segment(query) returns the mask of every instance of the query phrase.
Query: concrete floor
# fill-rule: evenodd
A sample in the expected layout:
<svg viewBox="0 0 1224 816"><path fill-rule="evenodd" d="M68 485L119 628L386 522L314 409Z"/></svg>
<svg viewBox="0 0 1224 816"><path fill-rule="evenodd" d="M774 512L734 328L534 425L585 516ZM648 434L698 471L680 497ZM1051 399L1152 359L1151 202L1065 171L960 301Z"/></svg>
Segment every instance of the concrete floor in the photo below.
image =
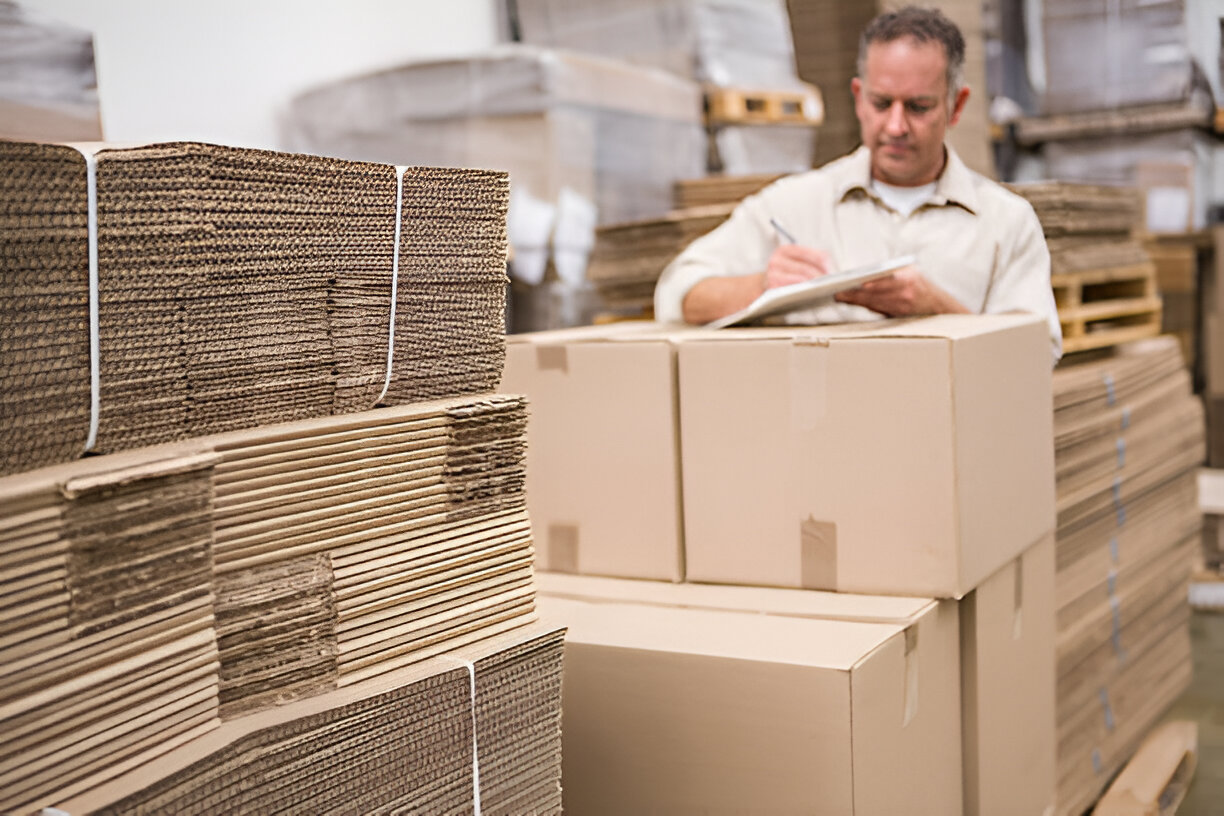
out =
<svg viewBox="0 0 1224 816"><path fill-rule="evenodd" d="M1194 679L1192 685L1169 713L1168 719L1191 719L1199 723L1199 754L1197 770L1187 796L1178 812L1179 816L1224 816L1224 612L1195 612L1190 620L1194 659Z"/></svg>

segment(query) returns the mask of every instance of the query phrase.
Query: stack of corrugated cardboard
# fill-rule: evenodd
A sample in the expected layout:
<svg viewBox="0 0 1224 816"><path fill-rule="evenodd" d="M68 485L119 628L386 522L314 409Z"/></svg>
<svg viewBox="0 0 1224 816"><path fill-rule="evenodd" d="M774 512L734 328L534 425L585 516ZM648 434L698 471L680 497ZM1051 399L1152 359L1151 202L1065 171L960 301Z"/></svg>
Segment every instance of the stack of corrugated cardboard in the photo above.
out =
<svg viewBox="0 0 1224 816"><path fill-rule="evenodd" d="M1037 214L1048 242L1051 259L1051 279L1062 325L1064 352L1074 352L1106 347L1160 333L1162 305L1157 288L1156 270L1142 244L1131 236L1140 221L1140 199L1135 190L1060 182L1014 185L1012 189L1028 200Z"/></svg>
<svg viewBox="0 0 1224 816"><path fill-rule="evenodd" d="M1 473L72 459L86 450L101 453L234 429L373 407L382 398L392 403L493 390L500 373L504 322L506 178L502 173L412 168L398 185L394 167L194 144L99 150L88 173L84 153L64 146L0 142L0 255L4 269L1 385L5 410ZM94 227L87 221L90 196L94 199ZM91 253L96 285L91 296Z"/></svg>
<svg viewBox="0 0 1224 816"><path fill-rule="evenodd" d="M850 88L852 79L857 75L857 59L860 37L869 22L878 14L907 4L898 0L846 3L839 0L788 0L798 75L824 89L827 111L817 148L816 165L822 164L851 151L860 144L860 133ZM964 78L971 92L967 105L958 124L949 131L948 141L970 168L991 177L995 175L988 114L989 98L986 83L986 60L982 5L978 0L940 0L923 4L939 9L960 28L966 44Z"/></svg>
<svg viewBox="0 0 1224 816"><path fill-rule="evenodd" d="M652 309L654 287L660 275L669 262L691 242L724 222L734 207L724 204L673 211L660 218L607 226L599 229L587 272L588 278L599 290L607 307L644 313Z"/></svg>
<svg viewBox="0 0 1224 816"><path fill-rule="evenodd" d="M1209 232L1150 235L1144 236L1144 246L1155 268L1158 288L1162 301L1162 333L1177 335L1188 368L1199 378L1203 364L1199 349L1201 301L1199 288L1200 264L1209 275L1208 267L1212 262L1212 239Z"/></svg>
<svg viewBox="0 0 1224 816"><path fill-rule="evenodd" d="M0 728L9 738L0 753L0 810L21 813L53 805L74 811L211 813L335 806L363 812L405 806L460 812L478 803L508 812L559 812L561 634L535 625L531 538L524 496L524 400L485 393L499 379L504 352L500 323L507 188L505 175L478 171L409 170L397 196L395 168L187 145L99 153L96 181L78 152L13 144L4 150L15 168L53 183L23 194L10 177L4 256L14 323L29 346L6 347L27 380L5 382L2 399L14 418L36 419L28 388L51 382L45 404L84 393L77 421L100 415L110 450L227 425L246 429L86 459L0 478L0 675ZM67 458L80 449L79 429L29 421L5 446L6 462L26 462L32 450ZM149 393L161 373L192 385L179 413L158 414ZM217 411L193 421L191 396L212 381L226 396ZM383 396L406 405L350 414L345 387L368 407ZM102 386L91 401L90 346L100 347ZM92 343L88 314L92 287L103 318ZM98 246L96 287L88 286L89 244ZM284 375L271 364L276 352L291 358ZM356 360L347 381L337 355ZM268 426L269 417L316 417Z"/></svg>
<svg viewBox="0 0 1224 816"><path fill-rule="evenodd" d="M1062 366L1054 377L1058 516L1057 555L1058 633L1059 813L1079 814L1089 806L1187 684L1191 669L1187 588L1202 526L1195 473L1203 455L1202 407L1195 398L1175 338L1163 337L1119 347L1102 359Z"/></svg>
<svg viewBox="0 0 1224 816"><path fill-rule="evenodd" d="M747 196L757 192L780 177L774 174L757 174L736 176L716 175L698 179L682 180L675 183L674 206L678 209L685 209L723 204L732 204L737 203Z"/></svg>
<svg viewBox="0 0 1224 816"><path fill-rule="evenodd" d="M566 806L576 811L701 813L719 810L855 814L1044 812L1054 798L1054 484L1048 329L1031 315L941 317L860 325L712 331L631 324L511 337L503 389L527 394L532 406L527 493L541 567L558 574L540 574L543 620L572 627L566 641L564 767Z"/></svg>
<svg viewBox="0 0 1224 816"><path fill-rule="evenodd" d="M824 118L819 92L804 84L796 74L789 20L784 0L617 0L517 0L515 7L519 34L526 43L585 51L668 71L705 86L710 142L711 168L732 174L797 172L810 166L815 142L815 128Z"/></svg>

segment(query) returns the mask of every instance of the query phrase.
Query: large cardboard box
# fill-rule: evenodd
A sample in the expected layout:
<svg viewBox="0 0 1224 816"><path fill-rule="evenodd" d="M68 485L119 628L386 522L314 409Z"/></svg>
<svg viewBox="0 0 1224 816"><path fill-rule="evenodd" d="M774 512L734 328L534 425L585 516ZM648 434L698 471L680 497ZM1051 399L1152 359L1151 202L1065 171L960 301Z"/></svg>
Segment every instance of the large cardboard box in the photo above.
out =
<svg viewBox="0 0 1224 816"><path fill-rule="evenodd" d="M798 587L854 592L960 598L1055 527L1051 376L1048 332L1043 322L1029 315L939 316L874 324L693 333L677 343L687 577L694 581Z"/></svg>
<svg viewBox="0 0 1224 816"><path fill-rule="evenodd" d="M905 623L864 623L613 602L588 602L541 596L539 613L551 625L568 625L563 686L563 789L567 813L761 814L961 814L961 777L957 615L955 605L913 600Z"/></svg>
<svg viewBox="0 0 1224 816"><path fill-rule="evenodd" d="M1053 536L1047 537L982 583L959 603L960 663L964 812L984 816L1039 816L1053 805L1055 784L1055 576ZM732 611L758 615L910 625L931 613L932 601L901 596L870 596L802 590L633 581L542 572L537 574L537 589L541 597L600 603L626 603L688 609Z"/></svg>
<svg viewBox="0 0 1224 816"><path fill-rule="evenodd" d="M625 323L606 326L508 336L506 362L500 391L527 395L530 413L527 454L527 493L538 567L556 571L680 581L684 576L681 524L675 357L671 343L664 337L648 338L640 342L611 342L618 337L630 338L653 325Z"/></svg>

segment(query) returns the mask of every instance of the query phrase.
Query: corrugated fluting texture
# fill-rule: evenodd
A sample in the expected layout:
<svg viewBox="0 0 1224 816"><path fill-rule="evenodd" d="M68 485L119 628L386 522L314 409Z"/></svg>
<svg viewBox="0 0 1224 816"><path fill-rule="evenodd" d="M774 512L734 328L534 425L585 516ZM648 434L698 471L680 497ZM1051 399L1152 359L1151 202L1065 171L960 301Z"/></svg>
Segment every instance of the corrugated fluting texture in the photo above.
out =
<svg viewBox="0 0 1224 816"><path fill-rule="evenodd" d="M184 143L97 152L98 362L100 411L94 452L103 453L212 433L374 407L386 381L397 204L397 174L392 166ZM9 473L75 458L84 451L90 424L90 351L86 161L71 147L0 142L0 338L0 472ZM490 391L497 385L503 361L507 176L490 171L408 168L403 177L394 354L384 405Z"/></svg>
<svg viewBox="0 0 1224 816"><path fill-rule="evenodd" d="M557 812L560 801L560 632L537 631L530 528L524 499L526 408L523 398L480 395L266 427L80 461L0 479L0 569L4 570L0 640L1 810L18 813L53 805L88 811L217 813L291 806L302 796L338 796L359 812L435 803L444 811L467 808L473 794L472 722L478 730L481 795L513 812Z"/></svg>
<svg viewBox="0 0 1224 816"><path fill-rule="evenodd" d="M1054 375L1058 521L1057 544L1057 629L1058 813L1080 814L1094 802L1116 772L1189 683L1191 671L1188 588L1193 557L1199 546L1202 518L1198 503L1196 471L1204 456L1203 410L1192 389L1175 337L1166 336L1113 348L1099 358L1060 367Z"/></svg>

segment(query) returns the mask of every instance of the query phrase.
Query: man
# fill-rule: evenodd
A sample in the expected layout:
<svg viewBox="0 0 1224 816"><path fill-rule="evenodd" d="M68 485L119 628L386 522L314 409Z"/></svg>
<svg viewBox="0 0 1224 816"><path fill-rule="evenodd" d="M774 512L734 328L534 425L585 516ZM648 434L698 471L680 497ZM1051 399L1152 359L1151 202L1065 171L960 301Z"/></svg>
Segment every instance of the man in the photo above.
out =
<svg viewBox="0 0 1224 816"><path fill-rule="evenodd" d="M958 121L970 92L962 81L965 45L959 30L938 11L911 7L879 16L869 24L860 41L857 76L851 83L864 146L817 170L782 179L741 203L726 223L693 243L665 269L654 294L657 320L703 324L745 307L767 289L912 253L918 264L836 296L839 303L789 316L791 322L812 323L854 321L923 314L1027 311L1047 318L1055 360L1061 353L1061 332L1050 284L1050 259L1040 225L1029 203L966 167L944 141L946 130Z"/></svg>

